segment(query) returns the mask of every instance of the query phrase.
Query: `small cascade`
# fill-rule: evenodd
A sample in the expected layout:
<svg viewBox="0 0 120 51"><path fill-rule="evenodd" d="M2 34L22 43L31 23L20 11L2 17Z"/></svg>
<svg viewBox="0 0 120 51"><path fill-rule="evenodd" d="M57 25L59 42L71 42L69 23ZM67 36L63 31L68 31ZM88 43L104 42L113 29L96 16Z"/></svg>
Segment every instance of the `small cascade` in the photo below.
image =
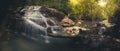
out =
<svg viewBox="0 0 120 51"><path fill-rule="evenodd" d="M99 35L101 35L105 32L106 28L107 27L100 27L99 31L98 32Z"/></svg>
<svg viewBox="0 0 120 51"><path fill-rule="evenodd" d="M46 25L46 29L45 27L46 30L44 30L45 34L44 39L45 37L45 43L50 43L48 36L47 29L49 26L47 23L47 19L39 12L41 14L39 14L43 19Z"/></svg>
<svg viewBox="0 0 120 51"><path fill-rule="evenodd" d="M38 35L35 34L37 32L39 32L39 33L36 34L39 34L39 36L42 36L45 39L45 43L50 43L50 41L49 41L49 36L48 36L47 28L51 27L52 28L51 31L53 31L54 32L54 30L53 29L58 27L56 24L55 21L53 21L52 19L49 18L46 18L45 16L42 16L46 14L43 14L39 11L40 8L39 9L32 8L32 9L29 8L29 9L28 9L25 11L25 15L23 16L23 19L24 19L24 24L22 24L26 26L25 29L29 33L29 32L32 32L32 35L30 35L28 34L28 35L24 35L28 33L23 33L23 35L27 36L27 37L30 37L30 38L35 39L33 36L35 36L35 35L38 36ZM32 31L29 31L29 30L32 30ZM51 25L51 24L53 24ZM39 31L40 30L40 32ZM41 32L41 31L43 31ZM37 30L36 30L37 29ZM42 32L43 32L43 33ZM42 34L41 33L42 33Z"/></svg>

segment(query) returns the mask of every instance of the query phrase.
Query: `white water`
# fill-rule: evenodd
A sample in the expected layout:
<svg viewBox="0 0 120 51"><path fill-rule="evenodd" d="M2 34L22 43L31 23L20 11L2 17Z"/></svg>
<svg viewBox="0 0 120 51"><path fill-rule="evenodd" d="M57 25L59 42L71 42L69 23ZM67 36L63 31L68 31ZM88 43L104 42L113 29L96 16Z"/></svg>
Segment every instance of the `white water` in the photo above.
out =
<svg viewBox="0 0 120 51"><path fill-rule="evenodd" d="M100 27L100 29L98 33L100 35L101 35L105 32L106 28L104 27Z"/></svg>
<svg viewBox="0 0 120 51"><path fill-rule="evenodd" d="M37 10L30 10L26 11L26 13L23 18L25 21L25 23L30 24L26 26L26 27L30 25L32 26L32 29L36 28L44 32L45 34L41 36L44 37L45 41L45 43L50 43L48 35L47 28L50 27L55 28L53 27L58 27L54 21L50 19L43 16L39 11L39 9ZM36 21L40 23L43 22L45 23L46 27L44 27L31 20L31 19L35 20L39 20L40 21ZM56 26L50 26L47 22L47 20L49 20ZM32 38L32 37L31 36L31 38Z"/></svg>

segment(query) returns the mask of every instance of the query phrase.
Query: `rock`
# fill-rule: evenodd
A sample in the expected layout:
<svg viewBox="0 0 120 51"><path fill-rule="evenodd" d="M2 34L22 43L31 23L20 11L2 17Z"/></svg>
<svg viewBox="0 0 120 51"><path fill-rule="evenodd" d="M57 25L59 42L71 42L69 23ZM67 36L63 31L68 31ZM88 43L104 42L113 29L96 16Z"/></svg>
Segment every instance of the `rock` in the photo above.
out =
<svg viewBox="0 0 120 51"><path fill-rule="evenodd" d="M59 21L61 21L65 16L65 14L53 8L50 8L42 6L40 10L40 12L46 16L47 17L52 17Z"/></svg>
<svg viewBox="0 0 120 51"><path fill-rule="evenodd" d="M72 26L74 27L66 27L65 26L64 31L70 35L71 36L75 36L79 35L80 31L79 32L80 27L76 26Z"/></svg>
<svg viewBox="0 0 120 51"><path fill-rule="evenodd" d="M65 26L63 27L68 27L76 25L75 24L75 22L70 19L70 18L66 16L63 20L62 18L62 22L61 20L60 25Z"/></svg>
<svg viewBox="0 0 120 51"><path fill-rule="evenodd" d="M108 27L111 27L115 25L116 24L111 23L107 20L104 20L99 23L106 25L104 26Z"/></svg>

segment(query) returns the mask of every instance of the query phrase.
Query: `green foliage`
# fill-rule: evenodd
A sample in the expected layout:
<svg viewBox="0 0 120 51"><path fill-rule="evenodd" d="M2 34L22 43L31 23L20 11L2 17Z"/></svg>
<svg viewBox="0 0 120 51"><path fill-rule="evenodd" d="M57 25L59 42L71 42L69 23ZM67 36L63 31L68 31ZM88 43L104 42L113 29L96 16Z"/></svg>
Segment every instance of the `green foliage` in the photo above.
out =
<svg viewBox="0 0 120 51"><path fill-rule="evenodd" d="M73 12L69 14L74 14L77 19L87 18L91 18L92 20L101 19L107 19L112 16L117 9L118 8L118 4L116 2L118 1L110 0L98 0L100 1L94 0L69 0L68 2L68 6L71 7L72 11Z"/></svg>

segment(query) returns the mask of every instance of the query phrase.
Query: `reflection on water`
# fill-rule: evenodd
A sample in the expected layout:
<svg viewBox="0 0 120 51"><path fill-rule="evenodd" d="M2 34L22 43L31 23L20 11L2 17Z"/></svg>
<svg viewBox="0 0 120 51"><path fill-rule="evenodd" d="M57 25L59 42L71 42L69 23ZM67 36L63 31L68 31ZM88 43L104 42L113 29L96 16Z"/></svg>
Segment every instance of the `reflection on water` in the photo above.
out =
<svg viewBox="0 0 120 51"><path fill-rule="evenodd" d="M85 45L81 44L78 46L72 43L73 42L69 39L65 39L67 40L60 38L62 39L58 38L54 38L50 39L51 43L48 44L43 42L44 40L41 39L39 42L34 41L30 39L26 38L22 36L16 37L18 36L14 36L8 41L4 41L0 43L0 51L92 51L90 50L94 51L92 50L99 51L109 51L112 49L108 48L104 48L106 47L101 48L97 47L99 48L94 48L90 47L95 45L93 44L89 44L89 43ZM95 41L94 43L96 43ZM114 50L116 50L115 48Z"/></svg>
<svg viewBox="0 0 120 51"><path fill-rule="evenodd" d="M1 50L0 51L57 51L64 50L68 50L72 47L69 47L70 43L66 43L71 41L68 41L69 39L67 41L63 39L55 39L57 38L51 39L52 42L48 44L47 44L42 41L45 41L41 39L39 42L34 41L30 39L28 39L24 37L20 36L22 37L14 37L12 38L8 41L1 42ZM63 42L64 42L64 43L63 44ZM74 48L73 47L73 49L74 49Z"/></svg>

